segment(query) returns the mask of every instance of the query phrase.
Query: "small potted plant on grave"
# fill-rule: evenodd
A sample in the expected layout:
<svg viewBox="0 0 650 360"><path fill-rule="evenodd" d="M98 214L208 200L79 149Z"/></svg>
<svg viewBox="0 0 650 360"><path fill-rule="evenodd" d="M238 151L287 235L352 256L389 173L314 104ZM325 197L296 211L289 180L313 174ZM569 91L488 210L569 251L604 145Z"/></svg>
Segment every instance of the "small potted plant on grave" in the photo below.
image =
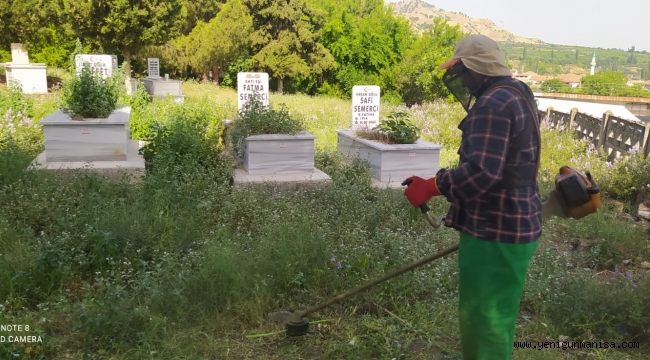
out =
<svg viewBox="0 0 650 360"><path fill-rule="evenodd" d="M236 118L229 127L228 136L230 147L248 175L274 175L286 173L309 173L314 172L314 136L306 132L302 121L292 116L284 106L277 109L273 109L262 104L259 99L253 96L239 112Z"/></svg>
<svg viewBox="0 0 650 360"><path fill-rule="evenodd" d="M413 122L409 113L402 111L392 113L380 121L377 127L371 129L349 130L338 130L338 151L349 157L354 157L368 161L372 177L379 186L399 187L402 181L408 177L414 175L425 177L433 177L439 168L439 158L441 146L424 141L419 138L420 130Z"/></svg>
<svg viewBox="0 0 650 360"><path fill-rule="evenodd" d="M85 118L106 118L116 109L119 93L117 76L103 78L97 74L95 74L89 66L84 66L81 70L79 75L64 83L61 104L61 109L70 115L73 120L82 120Z"/></svg>
<svg viewBox="0 0 650 360"><path fill-rule="evenodd" d="M362 138L379 141L383 143L392 144L412 144L416 142L420 135L420 130L412 121L409 113L402 111L397 111L392 113L382 120L376 128L370 129L362 129L356 131L356 135Z"/></svg>

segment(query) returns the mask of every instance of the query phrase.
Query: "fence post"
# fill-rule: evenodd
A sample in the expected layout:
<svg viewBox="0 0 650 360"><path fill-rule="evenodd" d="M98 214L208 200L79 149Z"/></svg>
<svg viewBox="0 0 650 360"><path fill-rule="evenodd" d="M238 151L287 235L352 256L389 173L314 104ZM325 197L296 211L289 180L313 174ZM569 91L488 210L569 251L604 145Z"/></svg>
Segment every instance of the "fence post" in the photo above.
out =
<svg viewBox="0 0 650 360"><path fill-rule="evenodd" d="M550 128L554 128L553 123L551 118L551 114L552 108L550 105L546 110L546 114L545 117L547 124ZM540 119L540 126L541 124L541 120L543 120L544 119Z"/></svg>
<svg viewBox="0 0 650 360"><path fill-rule="evenodd" d="M610 115L613 114L609 111L608 111L603 114L603 120L601 125L601 129L600 129L598 142L596 147L603 147L603 149L605 149L607 141L607 128L609 121Z"/></svg>
<svg viewBox="0 0 650 360"><path fill-rule="evenodd" d="M641 150L646 156L650 156L650 122L648 122L645 127L645 129L643 141L641 144Z"/></svg>
<svg viewBox="0 0 650 360"><path fill-rule="evenodd" d="M570 129L572 128L576 117L578 112L578 109L574 107L574 108L571 109L568 125L568 129Z"/></svg>

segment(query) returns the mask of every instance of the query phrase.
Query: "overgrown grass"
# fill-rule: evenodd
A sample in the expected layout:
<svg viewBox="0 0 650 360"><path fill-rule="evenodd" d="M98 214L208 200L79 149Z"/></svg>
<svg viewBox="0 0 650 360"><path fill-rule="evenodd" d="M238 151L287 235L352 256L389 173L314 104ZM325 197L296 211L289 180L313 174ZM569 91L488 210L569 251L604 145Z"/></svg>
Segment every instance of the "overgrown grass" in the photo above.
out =
<svg viewBox="0 0 650 360"><path fill-rule="evenodd" d="M317 166L334 179L330 186L299 188L289 191L271 186L232 188L229 184L231 161L219 143L220 120L235 116L235 92L207 85L186 84L187 104L180 106L164 99L138 105L134 122L142 137L152 139L151 169L140 183L113 181L84 173L56 174L29 171L18 153L3 153L0 183L0 316L4 324L30 324L30 335L43 335L43 344L1 344L0 358L49 359L82 358L113 359L315 359L429 359L434 358L461 359L457 321L457 269L454 255L404 275L345 302L320 311L312 317L313 334L299 339L285 339L281 325L267 321L267 312L307 307L397 266L456 243L459 235L450 229L432 230L417 211L410 207L399 191L372 189L366 164L346 161L336 153L336 129L349 126L350 103L338 99L272 95L271 104L285 103L318 138ZM517 330L518 340L557 341L561 335L573 340L641 341L642 350L531 351L515 350L515 359L611 358L647 359L650 292L647 271L640 265L650 257L647 229L624 214L619 204L609 201L600 213L578 221L555 219L545 224L543 237L528 277ZM411 109L426 139L445 145L444 164L452 164L459 139L456 127L462 116L457 106L439 103ZM586 147L562 134L544 130L543 188L547 190L556 167L566 161L579 168L597 168L595 153L576 158ZM13 141L12 149L23 154L32 153L30 141ZM443 215L447 206L443 199L432 200L433 213ZM34 132L20 123L20 131Z"/></svg>

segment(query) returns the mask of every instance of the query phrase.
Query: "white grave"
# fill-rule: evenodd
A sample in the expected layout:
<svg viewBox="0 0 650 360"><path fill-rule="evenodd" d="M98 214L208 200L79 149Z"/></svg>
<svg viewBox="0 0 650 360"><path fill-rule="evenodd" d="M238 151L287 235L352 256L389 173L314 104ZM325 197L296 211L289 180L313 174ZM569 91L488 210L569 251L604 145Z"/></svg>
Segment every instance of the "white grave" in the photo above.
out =
<svg viewBox="0 0 650 360"><path fill-rule="evenodd" d="M74 120L70 115L60 110L41 120L45 137L46 160L50 162L55 161L122 161L126 160L129 137L129 127L130 107L115 110L106 118Z"/></svg>
<svg viewBox="0 0 650 360"><path fill-rule="evenodd" d="M79 75L84 66L90 66L94 73L98 74L103 78L111 77L117 69L117 55L87 54L79 54L75 56L75 66L77 75Z"/></svg>
<svg viewBox="0 0 650 360"><path fill-rule="evenodd" d="M148 76L149 78L153 78L155 79L160 78L160 66L159 59L157 58L147 58L148 68Z"/></svg>
<svg viewBox="0 0 650 360"><path fill-rule="evenodd" d="M337 150L348 158L358 158L368 162L374 185L380 187L401 188L401 182L410 176L415 175L425 178L433 177L439 169L439 162L441 146L419 139L413 144L387 144L358 137L353 130L338 130Z"/></svg>
<svg viewBox="0 0 650 360"><path fill-rule="evenodd" d="M258 72L259 73L245 72L240 72L237 76L238 100L238 110L241 110L250 99L254 96L258 96L264 106L269 106L269 78L268 73Z"/></svg>
<svg viewBox="0 0 650 360"><path fill-rule="evenodd" d="M129 129L130 107L116 109L107 118L75 120L71 118L69 114L59 110L45 118L41 122L45 138L44 151L34 160L33 165L35 169L53 170L63 170L80 169L89 170L108 175L118 175L124 172L139 176L143 174L145 166L144 158L139 153L138 141L130 139Z"/></svg>
<svg viewBox="0 0 650 360"><path fill-rule="evenodd" d="M245 140L245 154L243 160L243 167L235 170L233 180L235 185L270 183L300 184L317 183L328 183L332 181L328 175L315 167L314 135L304 132L295 135L277 134L265 134L249 136Z"/></svg>
<svg viewBox="0 0 650 360"><path fill-rule="evenodd" d="M177 80L170 80L167 73L164 78L160 78L160 63L158 58L147 58L148 70L148 77L142 80L142 81L148 93L152 96L161 97L172 96L176 102L184 102L184 95L182 94L181 81Z"/></svg>
<svg viewBox="0 0 650 360"><path fill-rule="evenodd" d="M26 94L36 94L47 93L47 87L46 64L30 64L27 52L20 43L11 43L12 62L3 64L5 65L7 83L8 85L13 82L18 84L21 88L22 92Z"/></svg>
<svg viewBox="0 0 650 360"><path fill-rule="evenodd" d="M370 129L376 127L379 123L380 101L380 86L362 85L355 85L352 90L352 130L365 129L363 128Z"/></svg>

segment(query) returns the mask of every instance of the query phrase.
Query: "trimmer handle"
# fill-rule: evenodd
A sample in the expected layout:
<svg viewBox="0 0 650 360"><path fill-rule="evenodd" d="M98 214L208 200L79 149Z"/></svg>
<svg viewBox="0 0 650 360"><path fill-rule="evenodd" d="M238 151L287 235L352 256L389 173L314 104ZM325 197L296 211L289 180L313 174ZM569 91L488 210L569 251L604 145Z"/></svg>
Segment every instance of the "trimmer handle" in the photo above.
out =
<svg viewBox="0 0 650 360"><path fill-rule="evenodd" d="M427 221L431 226L435 228L439 228L442 224L444 220L444 217L437 220L434 219L429 213L430 209L426 203L419 207L422 213L425 217Z"/></svg>
<svg viewBox="0 0 650 360"><path fill-rule="evenodd" d="M422 205L419 208L423 214L427 214L430 210L430 208L426 203Z"/></svg>

